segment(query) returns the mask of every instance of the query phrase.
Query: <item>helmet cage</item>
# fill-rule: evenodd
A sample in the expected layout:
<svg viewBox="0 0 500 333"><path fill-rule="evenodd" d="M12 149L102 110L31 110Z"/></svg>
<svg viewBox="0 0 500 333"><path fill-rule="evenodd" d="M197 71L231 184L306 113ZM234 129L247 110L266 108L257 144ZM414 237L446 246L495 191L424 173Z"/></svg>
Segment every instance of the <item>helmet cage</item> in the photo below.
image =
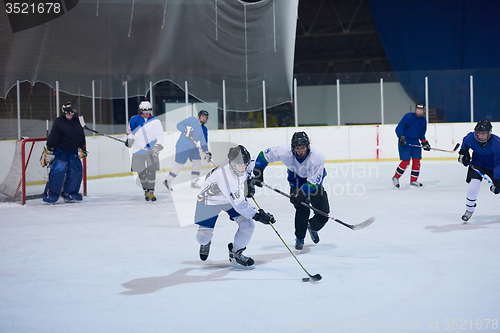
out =
<svg viewBox="0 0 500 333"><path fill-rule="evenodd" d="M150 102L148 101L142 101L139 106L140 113L141 113L144 115L151 115L152 113L152 106Z"/></svg>
<svg viewBox="0 0 500 333"><path fill-rule="evenodd" d="M299 158L296 151L295 150L296 147L305 146L307 149L305 154L304 157L300 157L300 158L304 158L308 156L310 152L310 143L309 138L306 133L302 131L303 132L295 132L292 137L291 144L292 152L295 157Z"/></svg>
<svg viewBox="0 0 500 333"><path fill-rule="evenodd" d="M250 154L244 146L238 145L239 146L230 148L228 154L229 164L234 173L238 176L242 176L245 174L247 166L249 165L251 157Z"/></svg>
<svg viewBox="0 0 500 333"><path fill-rule="evenodd" d="M491 139L492 127L491 123L487 120L483 120L478 122L474 129L474 137L479 143L484 144L488 142ZM487 135L486 139L480 139L479 136L480 133L486 133Z"/></svg>

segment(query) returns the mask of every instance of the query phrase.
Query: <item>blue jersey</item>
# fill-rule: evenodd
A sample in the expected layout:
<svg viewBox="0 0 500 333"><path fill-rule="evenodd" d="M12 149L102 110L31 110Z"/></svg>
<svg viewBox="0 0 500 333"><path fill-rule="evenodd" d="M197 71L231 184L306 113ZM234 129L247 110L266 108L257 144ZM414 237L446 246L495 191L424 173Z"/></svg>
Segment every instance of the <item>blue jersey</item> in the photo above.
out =
<svg viewBox="0 0 500 333"><path fill-rule="evenodd" d="M469 132L463 139L461 149L468 151L472 148L473 152L471 160L471 164L477 165L489 170L493 170L494 179L500 178L500 139L497 135L492 134L491 140L483 147L474 137L474 132Z"/></svg>
<svg viewBox="0 0 500 333"><path fill-rule="evenodd" d="M200 125L199 119L193 116L185 119L180 122L176 125L177 129L181 132L177 145L182 146L184 151L185 150L196 148L196 142L199 142L201 147L203 151L208 152L208 131L205 125ZM189 138L184 135L187 126L192 128L191 137Z"/></svg>
<svg viewBox="0 0 500 333"><path fill-rule="evenodd" d="M407 144L411 144L418 145L420 144L419 140L426 140L425 135L427 127L427 122L425 117L419 117L415 115L416 114L412 112L405 114L398 124L395 131L398 137L402 135L405 136Z"/></svg>

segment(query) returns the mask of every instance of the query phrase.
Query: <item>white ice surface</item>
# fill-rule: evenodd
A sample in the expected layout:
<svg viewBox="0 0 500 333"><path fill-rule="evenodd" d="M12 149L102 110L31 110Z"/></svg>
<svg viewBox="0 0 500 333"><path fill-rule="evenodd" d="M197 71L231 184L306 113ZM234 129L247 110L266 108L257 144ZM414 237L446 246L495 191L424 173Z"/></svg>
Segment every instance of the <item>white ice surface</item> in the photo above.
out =
<svg viewBox="0 0 500 333"><path fill-rule="evenodd" d="M390 181L398 162L328 164L327 186L333 216L350 224L357 224L374 215L377 221L365 229L353 231L331 220L320 233L321 241L315 246L307 235L305 250L297 257L310 274L320 274L324 278L315 284L300 281L306 275L271 227L257 223L255 232L245 254L255 259L257 268L248 272L230 269L226 245L232 241L236 226L223 214L216 225L209 258L205 263L199 260L195 225L180 226L170 192L158 185L156 204L146 203L133 177L89 180L89 194L82 203L47 205L40 200L31 200L24 206L14 203L0 203L0 332L102 333L121 332L291 332L309 331L364 332L392 331L397 332L500 332L500 195L493 195L483 181L476 210L468 225L462 225L460 218L465 209L466 169L454 161L423 161L420 180L425 186L421 189L409 189L409 169L402 179L402 189L396 190ZM294 243L293 208L286 198L268 189L258 189L256 198L259 205L276 216L275 228L292 249ZM265 183L287 190L283 166L273 166L266 170ZM173 183L179 197L197 195L188 186ZM190 211L189 204L182 200L181 209Z"/></svg>

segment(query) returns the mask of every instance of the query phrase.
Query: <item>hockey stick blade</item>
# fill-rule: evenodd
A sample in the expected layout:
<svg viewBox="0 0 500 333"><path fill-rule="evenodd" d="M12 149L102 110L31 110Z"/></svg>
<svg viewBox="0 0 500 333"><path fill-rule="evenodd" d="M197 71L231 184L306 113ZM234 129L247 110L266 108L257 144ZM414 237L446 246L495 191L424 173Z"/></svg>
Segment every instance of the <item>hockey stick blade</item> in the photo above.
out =
<svg viewBox="0 0 500 333"><path fill-rule="evenodd" d="M375 220L375 217L371 216L373 217L371 217L363 222L358 224L352 225L345 223L344 222L337 219L333 219L337 222L353 230L359 230L367 227L372 224Z"/></svg>
<svg viewBox="0 0 500 333"><path fill-rule="evenodd" d="M370 225L375 221L375 217L371 217L365 221L359 224L353 225L344 222L336 218L330 216L326 213L306 203L302 202L301 203L301 204L307 207L315 212L328 218L351 229L352 230L357 230L362 229ZM262 185L286 197L290 198L290 195L272 187L264 183L262 183Z"/></svg>
<svg viewBox="0 0 500 333"><path fill-rule="evenodd" d="M305 282L310 282L310 280L314 281L315 282L319 281L323 278L322 277L320 274L312 275L310 275L310 273L308 278L302 278L302 281Z"/></svg>

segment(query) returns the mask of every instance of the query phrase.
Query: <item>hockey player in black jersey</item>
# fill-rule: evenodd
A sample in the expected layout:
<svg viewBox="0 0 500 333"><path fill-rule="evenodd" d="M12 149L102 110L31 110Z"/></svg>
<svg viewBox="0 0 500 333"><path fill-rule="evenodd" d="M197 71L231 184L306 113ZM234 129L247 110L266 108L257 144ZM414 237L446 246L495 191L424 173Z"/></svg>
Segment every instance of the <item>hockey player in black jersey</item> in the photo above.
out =
<svg viewBox="0 0 500 333"><path fill-rule="evenodd" d="M81 201L82 197L79 191L82 180L83 172L82 164L80 159L79 148L81 152L81 157L86 157L87 153L85 148L86 142L84 131L78 119L76 105L72 102L68 102L62 106L63 115L59 116L54 122L47 140L46 148L44 150L44 159L50 167L49 179L44 191L43 197L43 201L52 204L58 201L59 197L62 196L66 202L72 202Z"/></svg>

